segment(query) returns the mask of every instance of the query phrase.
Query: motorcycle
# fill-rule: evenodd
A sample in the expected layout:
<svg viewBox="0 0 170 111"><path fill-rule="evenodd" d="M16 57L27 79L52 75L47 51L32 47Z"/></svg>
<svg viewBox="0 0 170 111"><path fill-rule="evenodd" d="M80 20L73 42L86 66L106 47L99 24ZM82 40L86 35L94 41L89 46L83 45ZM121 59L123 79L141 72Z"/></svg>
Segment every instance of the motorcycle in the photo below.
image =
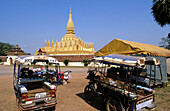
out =
<svg viewBox="0 0 170 111"><path fill-rule="evenodd" d="M61 72L60 76L61 74L60 78L63 85L67 84L69 79L73 78L72 77L70 73L73 71L67 70L69 71Z"/></svg>

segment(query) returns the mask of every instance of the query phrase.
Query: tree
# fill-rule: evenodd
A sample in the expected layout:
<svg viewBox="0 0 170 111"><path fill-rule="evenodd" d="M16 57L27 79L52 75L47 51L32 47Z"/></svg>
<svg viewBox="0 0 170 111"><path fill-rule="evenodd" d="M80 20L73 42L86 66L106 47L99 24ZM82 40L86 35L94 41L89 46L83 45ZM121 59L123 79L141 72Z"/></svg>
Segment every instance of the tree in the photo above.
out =
<svg viewBox="0 0 170 111"><path fill-rule="evenodd" d="M64 62L65 66L67 66L69 62L69 60L68 59L64 59L63 64Z"/></svg>
<svg viewBox="0 0 170 111"><path fill-rule="evenodd" d="M7 52L11 51L14 46L15 45L12 45L8 43L6 43L0 42L0 56L4 56Z"/></svg>
<svg viewBox="0 0 170 111"><path fill-rule="evenodd" d="M152 13L154 17L156 22L163 27L164 25L169 24L170 24L170 0L153 0L153 2Z"/></svg>
<svg viewBox="0 0 170 111"><path fill-rule="evenodd" d="M161 38L161 43L160 41L161 47L163 47L167 49L170 49L170 32L166 38L165 37Z"/></svg>
<svg viewBox="0 0 170 111"><path fill-rule="evenodd" d="M84 66L88 66L89 62L90 63L88 59L83 59Z"/></svg>

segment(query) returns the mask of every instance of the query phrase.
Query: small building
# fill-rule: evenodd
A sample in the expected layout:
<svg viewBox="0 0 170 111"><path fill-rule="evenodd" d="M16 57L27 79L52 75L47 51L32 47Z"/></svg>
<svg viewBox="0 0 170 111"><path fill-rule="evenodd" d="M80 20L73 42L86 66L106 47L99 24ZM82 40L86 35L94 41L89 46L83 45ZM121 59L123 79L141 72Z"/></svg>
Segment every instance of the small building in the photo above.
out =
<svg viewBox="0 0 170 111"><path fill-rule="evenodd" d="M117 39L115 39L109 43L95 53L94 56L105 56L110 54L114 54L131 55L138 56L153 57L159 60L161 64L162 75L162 79L161 82L165 82L168 81L167 78L167 63L166 59L169 58L170 58L170 50L159 47L154 45L141 43L129 41ZM161 76L159 75L161 75L159 71L156 71L156 78L160 80ZM147 69L148 69L146 73L150 74L149 73L151 72L147 72L151 69L149 68L154 68L148 66ZM153 73L152 71L151 73Z"/></svg>
<svg viewBox="0 0 170 111"><path fill-rule="evenodd" d="M39 48L38 52L36 49L36 54L34 55L47 55L47 54L44 48Z"/></svg>
<svg viewBox="0 0 170 111"><path fill-rule="evenodd" d="M11 52L6 53L7 57L7 61L3 64L6 65L10 65L14 63L15 59L19 56L26 55L30 55L30 53L25 53L17 44L12 50Z"/></svg>

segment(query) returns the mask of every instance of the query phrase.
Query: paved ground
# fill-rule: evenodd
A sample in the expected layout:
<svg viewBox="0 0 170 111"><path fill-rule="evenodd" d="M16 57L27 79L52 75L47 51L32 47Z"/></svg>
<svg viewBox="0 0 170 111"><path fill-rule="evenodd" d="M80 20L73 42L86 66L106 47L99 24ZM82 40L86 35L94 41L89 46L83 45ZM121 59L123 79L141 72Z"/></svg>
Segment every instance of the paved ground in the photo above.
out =
<svg viewBox="0 0 170 111"><path fill-rule="evenodd" d="M57 92L57 100L58 104L56 106L56 111L94 111L103 110L104 108L104 104L102 101L102 100L96 98L96 101L92 101L91 103L85 101L83 91L88 82L85 78L87 75L87 68L62 68L63 71L67 70L71 70L72 71L71 76L72 74L72 78L69 83L63 86L62 85L58 87ZM0 111L16 111L17 109L16 99L14 93L13 94L12 77L13 67L1 66L0 67ZM168 111L170 108L169 103L170 105L170 89L168 86L167 88L163 88L157 89L156 101L157 109L159 111ZM168 60L168 72L170 68L170 60Z"/></svg>

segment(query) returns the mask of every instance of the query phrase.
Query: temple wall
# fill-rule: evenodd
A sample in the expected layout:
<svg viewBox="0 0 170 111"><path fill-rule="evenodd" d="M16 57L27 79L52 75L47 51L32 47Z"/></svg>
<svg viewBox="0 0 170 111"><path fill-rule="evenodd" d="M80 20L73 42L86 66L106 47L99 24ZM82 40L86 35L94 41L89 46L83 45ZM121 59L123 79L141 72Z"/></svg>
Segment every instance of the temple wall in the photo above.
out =
<svg viewBox="0 0 170 111"><path fill-rule="evenodd" d="M70 62L69 61L68 66L83 66L85 65L81 62ZM60 66L64 66L66 65L62 62L59 62Z"/></svg>

